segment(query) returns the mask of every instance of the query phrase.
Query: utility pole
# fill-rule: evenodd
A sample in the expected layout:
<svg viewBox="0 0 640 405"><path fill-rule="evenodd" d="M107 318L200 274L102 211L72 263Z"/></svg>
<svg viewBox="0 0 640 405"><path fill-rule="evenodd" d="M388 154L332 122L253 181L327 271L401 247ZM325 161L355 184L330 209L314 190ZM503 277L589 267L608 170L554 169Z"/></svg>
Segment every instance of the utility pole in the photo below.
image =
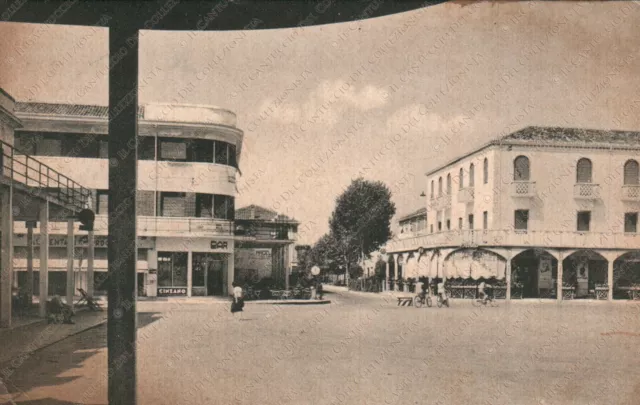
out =
<svg viewBox="0 0 640 405"><path fill-rule="evenodd" d="M108 256L108 324L107 335L108 357L108 400L110 405L136 405L136 270L137 254L136 231L137 157L137 109L139 32L134 20L135 14L129 5L122 5L109 27L109 47L110 61L115 54L122 58L109 65L109 106L108 141L109 159Z"/></svg>

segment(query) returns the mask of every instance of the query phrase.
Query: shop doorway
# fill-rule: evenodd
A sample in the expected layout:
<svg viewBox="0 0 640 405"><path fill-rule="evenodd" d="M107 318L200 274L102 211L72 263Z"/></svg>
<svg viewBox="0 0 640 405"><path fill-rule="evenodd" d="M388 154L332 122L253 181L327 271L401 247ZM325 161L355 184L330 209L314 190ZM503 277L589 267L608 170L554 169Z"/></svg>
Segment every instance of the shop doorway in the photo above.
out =
<svg viewBox="0 0 640 405"><path fill-rule="evenodd" d="M224 275L226 269L224 257L218 254L202 253L193 253L192 258L192 295L197 296L222 296L224 293L224 284L225 280Z"/></svg>
<svg viewBox="0 0 640 405"><path fill-rule="evenodd" d="M555 285L557 277L557 260L550 254L544 250L534 249L530 249L519 254L512 259L512 275L511 279L512 287L512 296L520 296L523 298L555 298Z"/></svg>

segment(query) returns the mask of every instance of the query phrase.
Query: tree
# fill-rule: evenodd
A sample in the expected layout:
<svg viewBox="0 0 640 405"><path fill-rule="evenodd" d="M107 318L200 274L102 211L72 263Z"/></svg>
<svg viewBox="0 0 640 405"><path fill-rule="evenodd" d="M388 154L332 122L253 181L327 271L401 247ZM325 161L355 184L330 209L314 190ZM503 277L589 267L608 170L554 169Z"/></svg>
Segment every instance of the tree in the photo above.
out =
<svg viewBox="0 0 640 405"><path fill-rule="evenodd" d="M374 273L377 279L381 280L385 280L386 278L386 262L380 258L379 257L375 264Z"/></svg>
<svg viewBox="0 0 640 405"><path fill-rule="evenodd" d="M352 182L346 191L337 198L336 205L329 222L331 233L336 242L337 248L341 261L345 263L347 276L351 264L364 260L365 256L374 251L387 242L392 235L391 230L391 219L396 213L395 205L391 200L391 192L388 187L381 182L366 181L361 177Z"/></svg>

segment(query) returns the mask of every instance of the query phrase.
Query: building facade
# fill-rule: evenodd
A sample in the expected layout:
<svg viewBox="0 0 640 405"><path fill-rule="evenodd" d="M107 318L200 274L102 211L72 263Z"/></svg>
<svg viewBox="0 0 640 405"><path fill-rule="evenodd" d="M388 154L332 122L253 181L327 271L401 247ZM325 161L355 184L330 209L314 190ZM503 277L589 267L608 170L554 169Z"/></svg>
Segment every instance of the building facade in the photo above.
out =
<svg viewBox="0 0 640 405"><path fill-rule="evenodd" d="M242 145L243 131L237 128L235 113L211 106L152 104L139 107L138 140L138 191L136 204L138 241L138 293L149 295L228 295L234 276L234 225L237 167ZM32 103L16 103L15 112L23 126L15 131L16 147L62 173L68 173L92 191L91 205L96 214L95 228L94 291L104 290L107 269L108 167L118 161L108 161L107 123L107 107L97 106ZM67 280L66 268L66 223L51 222L49 229L49 294L60 294ZM87 287L87 232L77 231L75 238L75 287ZM22 279L26 268L26 244L24 224L17 223L15 229L14 267ZM135 145L129 145L116 153L121 156L131 153ZM34 242L37 247L41 242L37 231ZM40 265L36 258L34 268Z"/></svg>
<svg viewBox="0 0 640 405"><path fill-rule="evenodd" d="M407 277L426 277L464 280L495 279L497 285L504 284L504 297L511 298L512 292L520 297L565 298L573 297L620 298L633 296L636 284L640 284L640 237L638 233L638 214L640 210L639 156L640 152L640 132L529 127L492 142L427 173L426 228L407 238L398 238L386 245L389 257Z"/></svg>
<svg viewBox="0 0 640 405"><path fill-rule="evenodd" d="M427 208L421 208L413 212L400 218L398 222L399 222L399 232L398 237L403 239L413 237L420 233L424 232L427 226Z"/></svg>

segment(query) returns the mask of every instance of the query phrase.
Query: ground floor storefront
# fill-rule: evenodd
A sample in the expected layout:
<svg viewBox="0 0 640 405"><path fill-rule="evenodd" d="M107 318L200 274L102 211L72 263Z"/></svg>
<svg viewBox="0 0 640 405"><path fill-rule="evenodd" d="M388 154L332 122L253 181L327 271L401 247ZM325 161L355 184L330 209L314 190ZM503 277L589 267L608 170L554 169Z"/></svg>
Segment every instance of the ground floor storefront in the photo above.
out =
<svg viewBox="0 0 640 405"><path fill-rule="evenodd" d="M292 243L234 241L233 235L212 238L162 237L142 237L138 239L137 254L137 286L138 296L158 297L181 296L228 296L231 292L234 279L242 285L261 285L276 288L288 288L288 278L290 274ZM86 236L75 235L72 272L68 267L67 237L63 235L50 235L47 280L48 295L66 296L69 287L67 280L73 276L74 295L79 296L82 289L94 295L106 295L108 278L107 236L95 236L93 262L93 283L89 281L91 276L88 270L88 245ZM14 247L14 273L13 282L14 290L25 291L29 281L29 258L26 238L22 235L16 235ZM39 260L40 238L34 234L31 260L33 271L33 295L39 295L40 283Z"/></svg>
<svg viewBox="0 0 640 405"><path fill-rule="evenodd" d="M412 251L386 254L386 288L390 290L413 292L422 284L444 279L451 296L457 298L473 298L477 296L477 287L482 281L489 285L496 298L587 299L640 299L640 250L616 249L601 250L596 249L512 248L483 247L475 248L419 249Z"/></svg>

